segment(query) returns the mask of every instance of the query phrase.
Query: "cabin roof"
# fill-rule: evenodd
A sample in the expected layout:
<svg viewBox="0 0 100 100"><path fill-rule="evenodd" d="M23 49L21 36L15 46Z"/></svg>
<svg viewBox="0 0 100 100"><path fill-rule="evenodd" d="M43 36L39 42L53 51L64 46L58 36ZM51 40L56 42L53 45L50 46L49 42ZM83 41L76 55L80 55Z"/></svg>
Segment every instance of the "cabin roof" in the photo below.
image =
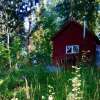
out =
<svg viewBox="0 0 100 100"><path fill-rule="evenodd" d="M54 41L56 37L57 38L60 34L61 35L62 32L66 30L70 27L71 23L74 24L76 24L74 25L81 29L83 29L83 25L82 25L78 22L74 20L71 20L69 21L63 25L61 29L55 33L53 37L51 37L51 40ZM88 32L92 35L93 35L94 38L97 44L100 44L100 40L99 39L94 33L95 32L89 31L91 30L86 29L86 32Z"/></svg>
<svg viewBox="0 0 100 100"><path fill-rule="evenodd" d="M53 37L51 37L52 42L57 36L58 38L59 34L60 36L63 31L68 29L72 23L76 24L78 27L82 28L81 24L80 24L77 22L73 20L71 20L69 21L62 26L60 30L55 33Z"/></svg>

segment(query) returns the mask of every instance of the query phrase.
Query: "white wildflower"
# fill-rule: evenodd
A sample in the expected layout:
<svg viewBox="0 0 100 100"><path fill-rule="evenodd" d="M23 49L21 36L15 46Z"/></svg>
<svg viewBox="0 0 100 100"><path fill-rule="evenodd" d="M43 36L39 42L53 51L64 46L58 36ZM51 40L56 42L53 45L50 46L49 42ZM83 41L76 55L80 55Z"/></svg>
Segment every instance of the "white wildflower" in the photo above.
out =
<svg viewBox="0 0 100 100"><path fill-rule="evenodd" d="M48 100L54 100L54 97L51 95L49 95Z"/></svg>
<svg viewBox="0 0 100 100"><path fill-rule="evenodd" d="M45 96L42 96L42 100L46 99L45 98Z"/></svg>

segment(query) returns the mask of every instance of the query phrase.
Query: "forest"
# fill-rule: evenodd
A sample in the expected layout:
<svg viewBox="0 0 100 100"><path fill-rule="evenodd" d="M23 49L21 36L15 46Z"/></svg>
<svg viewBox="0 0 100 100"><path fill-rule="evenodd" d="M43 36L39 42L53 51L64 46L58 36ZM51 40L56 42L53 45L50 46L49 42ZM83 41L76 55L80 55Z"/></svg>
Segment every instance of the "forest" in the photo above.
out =
<svg viewBox="0 0 100 100"><path fill-rule="evenodd" d="M47 67L53 66L52 61L53 46L51 38L62 28L65 23L66 23L72 18L78 22L83 25L84 23L84 18L86 21L86 27L98 37L100 44L100 0L0 0L0 100L100 100L100 64L98 67L93 61L90 65L81 61L70 69L59 69L60 65L57 67L56 71L50 71Z"/></svg>

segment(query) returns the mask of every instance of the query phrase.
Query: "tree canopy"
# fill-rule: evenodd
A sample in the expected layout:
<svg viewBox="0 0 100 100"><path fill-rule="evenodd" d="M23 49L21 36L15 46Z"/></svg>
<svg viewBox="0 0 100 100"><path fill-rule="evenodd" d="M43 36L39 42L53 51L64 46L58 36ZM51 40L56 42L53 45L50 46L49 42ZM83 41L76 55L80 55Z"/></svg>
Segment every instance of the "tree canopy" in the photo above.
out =
<svg viewBox="0 0 100 100"><path fill-rule="evenodd" d="M50 63L52 49L51 38L63 25L66 21L66 24L70 17L74 17L75 19L81 23L83 23L83 17L86 16L87 24L88 28L92 30L92 31L96 31L99 29L95 28L99 25L95 22L98 22L99 18L98 14L97 13L97 4L100 2L97 0L54 0L42 0L38 1L27 0L27 2L22 0L1 0L0 3L0 34L1 40L0 42L4 41L6 43L5 41L7 41L7 36L5 35L4 37L4 34L11 33L10 40L10 48L14 48L14 49L9 49L16 51L16 56L17 56L20 49L20 52L24 50L23 48L25 48L31 50L31 53L29 50L29 59L33 60L34 56L36 60L37 58L37 62L46 62ZM19 49L15 47L17 42L14 41L20 41L20 43L18 45L20 44ZM25 28L25 27L28 28L26 33ZM15 56L14 51L13 54L12 58ZM17 50L14 50L16 48ZM49 59L48 60L48 61L45 60ZM25 22L26 20L26 24Z"/></svg>

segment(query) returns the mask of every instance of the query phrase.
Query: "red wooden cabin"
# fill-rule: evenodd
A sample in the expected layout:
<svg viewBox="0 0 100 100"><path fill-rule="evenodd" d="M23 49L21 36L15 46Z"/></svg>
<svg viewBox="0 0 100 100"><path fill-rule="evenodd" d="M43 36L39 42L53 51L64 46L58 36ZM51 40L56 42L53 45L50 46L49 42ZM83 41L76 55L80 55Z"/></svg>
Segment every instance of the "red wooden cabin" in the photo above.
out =
<svg viewBox="0 0 100 100"><path fill-rule="evenodd" d="M91 32L87 29L86 28L85 38L83 35L83 31L84 27L79 23L75 21L71 20L73 21L70 21L61 28L55 35L52 39L53 45L53 52L52 56L53 64L58 65L65 65L69 67L69 66L77 64L80 60L84 61L85 62L90 62L94 61L96 48L96 36Z"/></svg>

